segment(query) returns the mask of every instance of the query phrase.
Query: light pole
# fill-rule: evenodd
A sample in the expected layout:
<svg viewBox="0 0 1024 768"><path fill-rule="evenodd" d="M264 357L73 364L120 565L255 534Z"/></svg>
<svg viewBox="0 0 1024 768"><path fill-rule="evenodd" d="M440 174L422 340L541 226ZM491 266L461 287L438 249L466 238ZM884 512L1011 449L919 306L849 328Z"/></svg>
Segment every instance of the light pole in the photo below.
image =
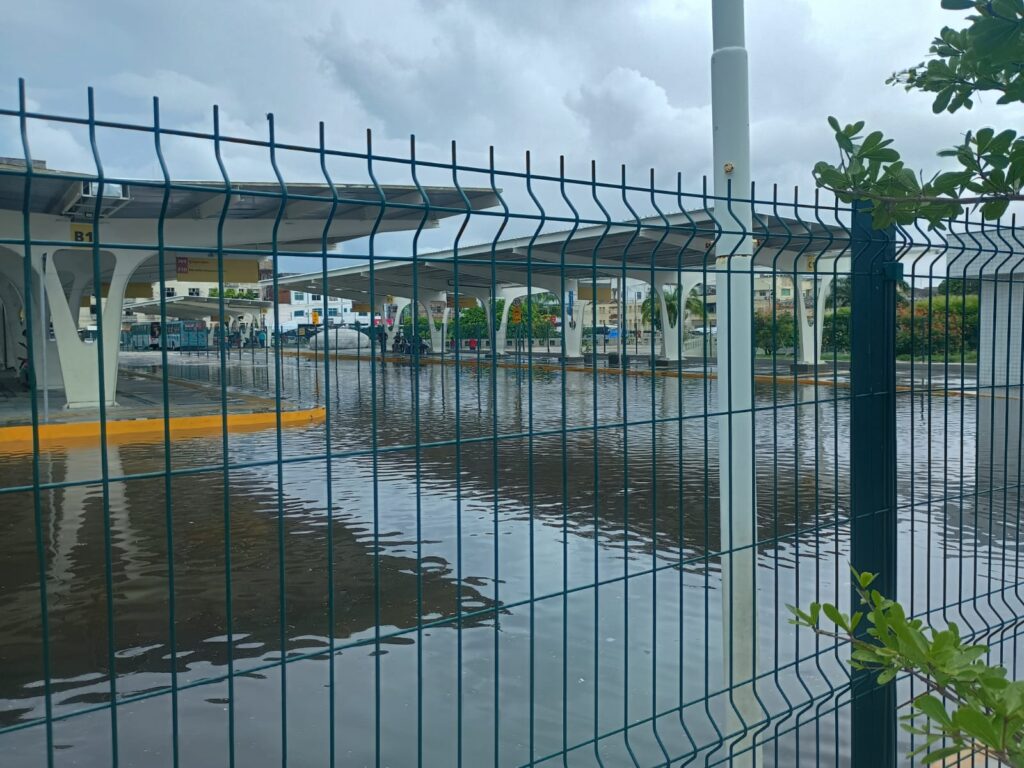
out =
<svg viewBox="0 0 1024 768"><path fill-rule="evenodd" d="M736 753L732 766L761 766L760 749L753 746L753 734L763 714L757 703L753 682L756 672L755 539L756 506L753 453L752 286L753 239L751 230L748 59L745 44L743 0L713 0L712 104L715 217L722 231L716 246L716 265L719 273L717 297L718 353L717 387L719 410L719 459L724 683L729 687L729 750Z"/></svg>

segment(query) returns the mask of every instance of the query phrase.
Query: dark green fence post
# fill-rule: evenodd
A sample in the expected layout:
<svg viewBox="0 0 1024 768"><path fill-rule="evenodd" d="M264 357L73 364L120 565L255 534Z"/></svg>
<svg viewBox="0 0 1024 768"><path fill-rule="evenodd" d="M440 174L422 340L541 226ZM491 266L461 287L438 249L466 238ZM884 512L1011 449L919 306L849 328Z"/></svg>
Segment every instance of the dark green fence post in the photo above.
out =
<svg viewBox="0 0 1024 768"><path fill-rule="evenodd" d="M853 209L851 232L851 393L851 565L857 570L879 574L874 586L885 595L896 598L896 509L895 289L900 265L895 259L894 230L873 230L869 203L856 202ZM873 673L854 670L851 682L852 768L883 768L896 765L896 682L879 686ZM863 620L858 631L864 633L870 624ZM858 607L859 597L853 593L853 608Z"/></svg>

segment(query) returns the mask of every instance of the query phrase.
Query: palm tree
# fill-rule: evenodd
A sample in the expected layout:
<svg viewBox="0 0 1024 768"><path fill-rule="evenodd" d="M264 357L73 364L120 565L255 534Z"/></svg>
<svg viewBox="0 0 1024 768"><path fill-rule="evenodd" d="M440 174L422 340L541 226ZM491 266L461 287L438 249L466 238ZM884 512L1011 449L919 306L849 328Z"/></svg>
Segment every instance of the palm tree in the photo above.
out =
<svg viewBox="0 0 1024 768"><path fill-rule="evenodd" d="M703 299L696 294L692 293L686 298L685 311L688 317L703 316L705 307Z"/></svg>
<svg viewBox="0 0 1024 768"><path fill-rule="evenodd" d="M838 277L833 282L826 304L827 309L834 310L838 307L847 307L851 306L852 288L852 282L850 277ZM911 291L911 285L902 277L897 283L896 299L898 304L906 304Z"/></svg>
<svg viewBox="0 0 1024 768"><path fill-rule="evenodd" d="M833 281L829 295L826 301L826 306L830 309L834 309L838 307L850 306L852 293L852 284L849 277L839 277Z"/></svg>
<svg viewBox="0 0 1024 768"><path fill-rule="evenodd" d="M660 301L655 297L653 301L650 294L644 301L641 307L641 313L642 321L646 326L650 326L651 321L652 305L654 308L654 329L661 329L661 308ZM664 288L663 293L669 319L672 326L676 326L679 310L679 288ZM703 315L704 304L701 298L691 292L686 298L685 307L686 314L690 316Z"/></svg>
<svg viewBox="0 0 1024 768"><path fill-rule="evenodd" d="M661 321L660 302L657 296L653 292L649 292L647 298L645 298L641 306L641 321L644 327L648 327L658 330L661 328ZM668 295L668 290L664 292Z"/></svg>

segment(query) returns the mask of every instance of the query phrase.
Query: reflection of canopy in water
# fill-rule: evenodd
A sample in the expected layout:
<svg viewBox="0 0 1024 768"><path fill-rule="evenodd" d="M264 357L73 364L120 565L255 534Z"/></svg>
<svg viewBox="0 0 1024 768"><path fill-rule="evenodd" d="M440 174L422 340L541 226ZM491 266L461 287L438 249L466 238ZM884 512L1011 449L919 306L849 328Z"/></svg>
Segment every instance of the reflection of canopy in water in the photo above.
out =
<svg viewBox="0 0 1024 768"><path fill-rule="evenodd" d="M712 416L705 468L704 418L692 418L706 382L668 377L657 380L658 429L653 455L649 403L638 403L637 396L650 391L648 379L637 392L630 391L628 462L625 473L621 402L600 400L597 436L592 428L593 410L588 378L579 377L586 385L581 392L570 378L566 409L568 525L578 536L593 537L595 506L601 540L620 542L625 530L623 487L628 483L630 551L673 550L681 543L690 552L719 551L720 536L718 453ZM496 483L503 511L532 509L536 518L555 523L563 514L563 471L559 379L551 379L552 390L544 389L540 376L534 380L534 439L525 438L528 404L522 401L519 413L512 405L522 392L498 379L499 429L497 472L495 476L491 396L486 375L481 388L462 384L459 458L463 499L491 499ZM758 465L759 494L766 502L759 507L759 539L772 546L776 538L833 522L838 494L839 514L845 516L849 489L843 476L837 489L834 467L848 462L846 437L840 437L838 458L831 438L833 406L804 404L797 410L781 404L771 417L759 416L757 437L760 450ZM399 379L395 390L385 381L378 395L378 417L395 426L386 433L395 441L388 446L407 445L409 449L387 451L388 471L413 478L418 472L426 488L449 489L457 472L453 420L454 396L451 381L441 386L442 368L431 366L421 369L420 429L424 448L417 457L413 431L416 418L405 380ZM332 426L338 444L358 445L372 429L371 391L365 387ZM773 448L792 451L795 439L800 443L800 460L771 466ZM687 392L683 410L690 418L674 419L681 387ZM846 433L848 406L842 402L838 405L840 430ZM437 394L446 389L452 398L442 403ZM684 460L679 456L681 422ZM598 477L594 476L594 455L598 457ZM616 385L612 396L621 396L621 388ZM684 512L680 514L680 485ZM650 492L657 479L657 495Z"/></svg>
<svg viewBox="0 0 1024 768"><path fill-rule="evenodd" d="M111 482L112 563L116 603L114 609L118 649L149 649L118 659L118 674L170 672L167 619L167 535L162 478ZM51 652L62 661L56 676L74 678L106 671L105 642L83 643L81 637L106 638L101 493L97 485L74 485L51 495L50 526L54 550L49 560ZM227 658L224 576L224 520L221 509L223 479L218 472L205 472L176 479L172 487L176 566L175 585L177 647L189 661L223 665ZM232 593L236 659L256 659L278 648L280 618L276 550L278 540L276 490L254 474L233 472L231 478ZM286 619L291 650L313 651L328 637L326 535L298 535L323 530L323 504L306 498L297 503L285 490ZM29 618L0 625L0 647L5 648L12 673L3 677L0 699L8 702L26 695L25 685L41 678L39 666L38 583L31 516L31 495L5 509L18 524L7 527L4 614ZM361 523L358 509L347 509L336 498L334 516L335 643L370 637L376 624L374 600L374 542ZM417 626L417 561L381 544L376 562L381 574L380 626L409 629ZM450 563L436 555L422 560L422 615L437 618L455 615L457 587ZM79 482L101 476L98 452L83 448L55 458L53 482ZM162 463L162 455L128 446L108 446L112 474L145 472ZM464 580L461 599L476 610L493 606L493 601ZM464 627L487 618L464 618Z"/></svg>

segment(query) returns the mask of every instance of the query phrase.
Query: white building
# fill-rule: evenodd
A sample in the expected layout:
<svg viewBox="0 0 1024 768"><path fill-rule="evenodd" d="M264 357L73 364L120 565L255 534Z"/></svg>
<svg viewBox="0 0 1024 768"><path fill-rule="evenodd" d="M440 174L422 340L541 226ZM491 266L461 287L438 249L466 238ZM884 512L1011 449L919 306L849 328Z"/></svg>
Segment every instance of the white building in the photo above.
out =
<svg viewBox="0 0 1024 768"><path fill-rule="evenodd" d="M363 307L356 307L351 300L332 296L327 297L326 316L324 318L324 295L281 288L278 293L278 303L280 314L280 326L286 329L305 324L326 324L330 326L350 326L357 322L367 326L370 322L369 312L358 312ZM264 285L263 297L264 301L273 301L273 288ZM266 319L268 327L277 325L272 308Z"/></svg>

